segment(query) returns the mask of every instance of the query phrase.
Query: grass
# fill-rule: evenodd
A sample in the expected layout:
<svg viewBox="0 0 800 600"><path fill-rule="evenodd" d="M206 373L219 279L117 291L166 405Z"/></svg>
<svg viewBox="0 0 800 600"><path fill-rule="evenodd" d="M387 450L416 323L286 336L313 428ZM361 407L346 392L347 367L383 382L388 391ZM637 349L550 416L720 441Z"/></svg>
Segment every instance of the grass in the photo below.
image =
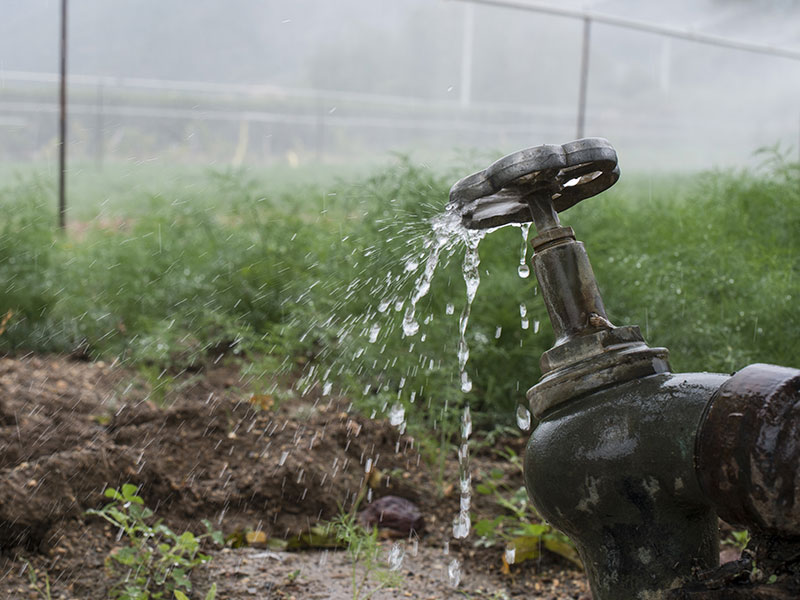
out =
<svg viewBox="0 0 800 600"><path fill-rule="evenodd" d="M482 283L473 307L468 334L473 391L465 396L459 391L457 362L458 320L465 296L458 248L444 257L429 293L417 306L423 328L413 340L400 335L404 307L396 312L395 303L407 300L424 266L427 220L443 208L450 184L469 169L437 171L399 157L392 166L344 182L318 175L306 181L288 180L276 171L252 173L242 171L170 169L123 190L111 167L95 189L85 183L85 196L77 198L73 221L82 214L84 223L62 236L53 231L54 190L38 176L6 177L0 200L5 218L0 227L0 316L12 314L0 336L0 351L72 352L91 358L117 359L154 375L199 368L231 356L244 357L248 376L259 385L275 373L303 371L295 390L302 395L314 384L347 394L368 414L403 405L411 427L437 431L438 443L458 431L458 408L468 399L479 427L512 422L516 402L539 377L538 357L553 341L534 278L519 278L520 229L508 228L489 235L480 245ZM651 345L669 346L675 370L733 371L755 361L797 366L800 321L795 302L800 298L800 170L773 151L759 169L666 178L629 176L603 196L586 201L563 216L587 246L612 322L640 325ZM527 306L529 329L520 327L520 304Z"/></svg>

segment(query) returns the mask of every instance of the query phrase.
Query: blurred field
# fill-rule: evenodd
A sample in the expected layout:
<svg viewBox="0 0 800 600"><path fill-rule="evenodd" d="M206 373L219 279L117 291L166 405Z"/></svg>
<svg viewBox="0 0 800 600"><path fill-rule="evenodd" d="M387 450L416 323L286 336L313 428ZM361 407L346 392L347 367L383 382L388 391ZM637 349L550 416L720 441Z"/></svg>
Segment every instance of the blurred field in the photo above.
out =
<svg viewBox="0 0 800 600"><path fill-rule="evenodd" d="M517 273L521 241L519 228L507 228L489 235L480 245L482 279L469 326L471 394L460 393L456 355L458 319L465 297L458 252L441 265L430 292L417 307L424 337L402 338L398 302L407 300L424 264L428 220L443 209L451 183L478 165L435 170L402 158L381 169L320 169L240 171L159 165L108 166L101 175L79 169L71 175L71 226L66 236L55 233L53 174L3 167L0 238L0 317L9 316L0 336L0 352L58 352L133 364L159 385L185 369L196 370L221 360L243 359L252 388L272 391L275 376L302 373L293 394L317 384L347 393L367 415L403 403L411 428L440 429L444 439L454 431L460 413L444 409L469 401L480 427L511 424L514 406L539 376L538 356L553 343L549 323L533 278L521 279ZM628 175L601 197L590 199L563 216L586 245L614 324L639 324L650 344L670 347L674 370L732 371L755 361L798 366L800 273L800 168L769 152L758 170L668 176ZM527 308L530 328L520 328L520 304Z"/></svg>

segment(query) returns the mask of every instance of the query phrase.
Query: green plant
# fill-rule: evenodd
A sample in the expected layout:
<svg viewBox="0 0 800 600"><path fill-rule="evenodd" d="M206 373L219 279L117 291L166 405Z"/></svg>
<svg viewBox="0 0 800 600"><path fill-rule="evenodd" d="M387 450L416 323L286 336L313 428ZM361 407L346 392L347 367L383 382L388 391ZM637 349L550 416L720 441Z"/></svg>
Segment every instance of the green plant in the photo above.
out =
<svg viewBox="0 0 800 600"><path fill-rule="evenodd" d="M490 519L486 518L477 520L473 529L479 538L476 544L488 547L503 543L506 550L503 560L508 564L538 557L542 547L580 565L580 561L574 546L567 536L543 521L529 500L525 487L515 488L505 483L505 473L499 469L494 469L487 474L483 474L482 481L475 488L477 493L491 497L505 512ZM498 453L506 460L522 470L520 457L509 447Z"/></svg>
<svg viewBox="0 0 800 600"><path fill-rule="evenodd" d="M109 488L105 490L105 496L114 500L99 510L88 510L87 514L99 516L118 528L126 537L129 545L111 553L105 562L116 579L110 593L111 597L123 600L157 600L173 593L179 599L192 589L189 574L194 567L208 562L210 557L199 552L201 540L208 538L219 545L223 543L222 532L213 530L209 521L203 520L207 532L197 536L189 531L177 535L159 520L152 522L153 511L146 507L142 498L137 495L137 486L126 482L120 490ZM214 598L215 586L212 591L210 598Z"/></svg>
<svg viewBox="0 0 800 600"><path fill-rule="evenodd" d="M31 585L37 592L39 596L45 600L51 600L51 595L49 575L45 572L44 575L44 588L40 587L38 580L38 576L34 569L33 565L27 560L25 562L28 573L28 578Z"/></svg>
<svg viewBox="0 0 800 600"><path fill-rule="evenodd" d="M337 519L332 522L333 532L337 540L346 547L351 564L351 574L352 596L353 600L368 600L377 592L386 588L399 586L403 580L402 574L383 563L380 559L381 547L378 540L378 532L377 528L367 531L357 523L357 518L354 512L348 514L343 512Z"/></svg>
<svg viewBox="0 0 800 600"><path fill-rule="evenodd" d="M217 587L216 588L216 583L213 583L211 587L205 596L205 600L215 600ZM174 590L174 594L175 600L189 600L189 597L183 592L179 590Z"/></svg>
<svg viewBox="0 0 800 600"><path fill-rule="evenodd" d="M290 585L294 583L300 575L301 571L300 569L295 569L295 570L287 574L287 581Z"/></svg>
<svg viewBox="0 0 800 600"><path fill-rule="evenodd" d="M751 539L751 537L748 530L741 530L737 531L732 531L730 537L725 540L728 544L733 546L741 552L743 552L747 547Z"/></svg>

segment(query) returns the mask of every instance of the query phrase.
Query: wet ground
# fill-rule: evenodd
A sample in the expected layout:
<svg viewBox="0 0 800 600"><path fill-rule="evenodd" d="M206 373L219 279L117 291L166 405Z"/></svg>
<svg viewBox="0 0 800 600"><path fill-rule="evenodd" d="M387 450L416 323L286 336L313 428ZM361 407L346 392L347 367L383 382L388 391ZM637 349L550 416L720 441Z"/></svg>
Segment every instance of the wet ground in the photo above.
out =
<svg viewBox="0 0 800 600"><path fill-rule="evenodd" d="M105 560L124 543L110 525L85 511L105 505L104 489L134 483L148 506L175 531L203 532L203 518L236 540L251 538L251 546L207 549L213 560L191 573L197 599L215 582L218 598L352 598L351 565L345 551L312 549L296 552L266 547L264 540L286 540L308 531L314 524L335 518L365 486L365 465L372 459L371 497L396 496L415 502L426 521L418 542L383 540L383 554L398 542L403 553L401 586L379 592L373 598L590 598L584 575L563 558L543 552L542 557L503 569L502 547L479 548L474 537L459 542L451 539L452 521L458 512L456 455L448 459L445 481L437 484L434 471L417 442L383 421L371 421L348 411L348 398L322 397L313 390L300 400L284 401L244 389L236 366L222 366L206 372L184 374L174 379L161 407L148 400L149 384L133 372L108 364L77 361L67 357L30 356L0 359L0 598L45 598L44 581L49 580L51 598L106 598L110 583ZM519 470L486 448L472 458L473 474L502 469L505 483L514 488L522 484ZM473 511L491 517L500 510L491 498L476 496ZM454 558L461 562L461 583L454 589L449 569ZM501 441L521 450L523 438ZM30 582L31 568L39 587Z"/></svg>

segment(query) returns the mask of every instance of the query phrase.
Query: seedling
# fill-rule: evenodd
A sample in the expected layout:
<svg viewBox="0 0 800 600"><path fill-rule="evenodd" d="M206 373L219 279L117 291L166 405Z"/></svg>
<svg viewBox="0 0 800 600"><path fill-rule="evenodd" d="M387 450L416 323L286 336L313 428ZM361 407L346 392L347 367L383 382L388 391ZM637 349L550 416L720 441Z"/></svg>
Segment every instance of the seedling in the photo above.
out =
<svg viewBox="0 0 800 600"><path fill-rule="evenodd" d="M106 560L106 565L115 578L109 597L121 600L156 600L174 595L180 600L193 588L188 576L193 568L210 561L210 557L199 552L201 540L208 538L221 546L224 542L222 533L213 529L209 521L203 520L207 532L197 536L189 531L177 535L159 520L150 525L154 512L146 507L142 498L137 495L137 486L127 483L119 490L107 488L104 495L113 501L100 510L90 510L86 513L99 516L118 528L127 539L129 545L111 553ZM216 587L212 587L210 599L214 597Z"/></svg>
<svg viewBox="0 0 800 600"><path fill-rule="evenodd" d="M347 514L343 513L332 522L333 530L338 541L345 545L352 565L351 575L353 600L369 600L374 594L383 589L393 587L397 587L403 582L403 576L382 563L379 558L381 547L378 541L378 531L375 527L369 532L358 524L354 513Z"/></svg>

